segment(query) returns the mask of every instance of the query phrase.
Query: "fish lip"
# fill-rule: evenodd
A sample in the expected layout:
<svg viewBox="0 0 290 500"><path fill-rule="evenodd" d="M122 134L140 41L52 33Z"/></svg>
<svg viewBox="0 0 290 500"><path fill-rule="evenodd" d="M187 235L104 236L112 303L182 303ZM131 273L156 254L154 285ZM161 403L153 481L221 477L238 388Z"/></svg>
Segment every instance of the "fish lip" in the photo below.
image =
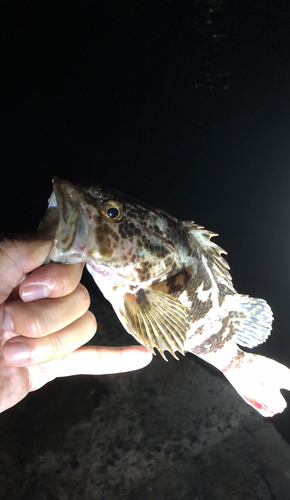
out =
<svg viewBox="0 0 290 500"><path fill-rule="evenodd" d="M58 227L60 218L59 209L56 196L54 188L48 200L48 206L45 213L38 226L37 232L41 233L45 233L45 235L51 235L52 238L54 238Z"/></svg>
<svg viewBox="0 0 290 500"><path fill-rule="evenodd" d="M87 214L80 199L79 194L72 184L67 181L63 181L56 177L53 177L53 190L49 200L49 204L46 212L38 228L38 231L46 231L55 233L54 240L54 246L47 260L61 261L69 263L84 262L86 259L86 246L85 244L88 230L87 225Z"/></svg>
<svg viewBox="0 0 290 500"><path fill-rule="evenodd" d="M55 238L55 244L61 243L62 249L65 250L69 250L73 245L77 231L79 210L79 203L76 196L73 197L69 191L69 189L74 187L66 181L61 181L58 177L53 177L53 192L55 196L56 203L56 207L58 211L58 225ZM53 197L52 202L53 204Z"/></svg>

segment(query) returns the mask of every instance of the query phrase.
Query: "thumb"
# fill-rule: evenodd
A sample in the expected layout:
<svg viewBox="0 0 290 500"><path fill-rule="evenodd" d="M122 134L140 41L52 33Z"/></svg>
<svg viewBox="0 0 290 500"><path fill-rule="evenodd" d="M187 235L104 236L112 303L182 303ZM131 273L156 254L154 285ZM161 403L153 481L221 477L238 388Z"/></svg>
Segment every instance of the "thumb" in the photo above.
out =
<svg viewBox="0 0 290 500"><path fill-rule="evenodd" d="M14 288L22 281L26 274L42 265L49 253L53 244L52 240L45 240L43 234L40 238L36 235L21 235L21 236L9 239L5 239L0 242L0 305L7 299Z"/></svg>

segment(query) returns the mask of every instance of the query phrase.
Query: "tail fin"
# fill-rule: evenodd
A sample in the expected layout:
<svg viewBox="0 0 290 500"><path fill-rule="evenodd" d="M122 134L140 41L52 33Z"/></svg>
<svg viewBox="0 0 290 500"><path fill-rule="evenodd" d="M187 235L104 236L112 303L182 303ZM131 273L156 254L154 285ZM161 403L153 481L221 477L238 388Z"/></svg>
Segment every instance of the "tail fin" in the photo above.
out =
<svg viewBox="0 0 290 500"><path fill-rule="evenodd" d="M257 355L243 352L236 364L232 362L223 372L226 377L244 400L265 417L270 417L283 411L287 405L285 400L280 391L281 388L290 390L290 370L285 366L271 359ZM239 350L240 355L242 351Z"/></svg>

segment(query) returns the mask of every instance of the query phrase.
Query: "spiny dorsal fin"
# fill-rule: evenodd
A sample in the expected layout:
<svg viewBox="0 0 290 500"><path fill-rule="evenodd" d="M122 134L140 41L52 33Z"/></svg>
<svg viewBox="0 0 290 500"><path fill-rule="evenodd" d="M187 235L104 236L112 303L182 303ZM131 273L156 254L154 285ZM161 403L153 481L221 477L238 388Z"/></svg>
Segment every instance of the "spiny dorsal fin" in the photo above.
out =
<svg viewBox="0 0 290 500"><path fill-rule="evenodd" d="M124 297L124 309L125 315L121 312L123 320L131 334L142 344L152 351L156 347L165 359L164 350L168 350L176 359L175 350L184 354L184 343L186 338L187 326L187 317L185 307L176 299L170 295L148 287L140 290L136 294L130 293L126 293Z"/></svg>
<svg viewBox="0 0 290 500"><path fill-rule="evenodd" d="M222 256L222 254L227 254L227 252L219 246L211 241L211 237L218 236L218 234L207 230L202 226L196 224L192 221L182 221L183 225L187 228L190 234L199 245L201 249L206 256L210 267L219 284L223 293L237 293L233 287L232 280L229 270L230 268L226 260Z"/></svg>

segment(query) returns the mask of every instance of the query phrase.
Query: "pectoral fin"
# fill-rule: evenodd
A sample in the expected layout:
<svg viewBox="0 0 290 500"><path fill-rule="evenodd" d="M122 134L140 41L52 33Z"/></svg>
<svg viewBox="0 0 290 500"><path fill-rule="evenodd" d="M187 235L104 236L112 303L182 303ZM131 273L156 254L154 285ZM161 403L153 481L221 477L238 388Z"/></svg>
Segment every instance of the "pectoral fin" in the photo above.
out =
<svg viewBox="0 0 290 500"><path fill-rule="evenodd" d="M187 324L186 309L179 301L168 294L147 287L139 290L136 294L130 293L126 293L124 297L124 310L122 318L129 332L142 344L152 351L156 347L165 359L164 350L168 350L176 359L175 350L184 354L184 343L186 338Z"/></svg>

